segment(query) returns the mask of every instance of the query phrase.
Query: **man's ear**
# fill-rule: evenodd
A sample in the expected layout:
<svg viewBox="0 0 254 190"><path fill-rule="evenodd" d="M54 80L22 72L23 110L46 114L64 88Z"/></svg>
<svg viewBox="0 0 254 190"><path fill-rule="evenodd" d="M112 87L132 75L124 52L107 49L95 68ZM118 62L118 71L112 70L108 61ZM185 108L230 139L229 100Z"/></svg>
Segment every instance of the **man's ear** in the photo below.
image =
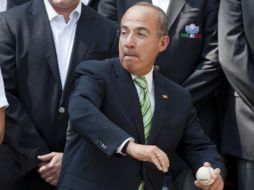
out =
<svg viewBox="0 0 254 190"><path fill-rule="evenodd" d="M161 52L165 50L169 44L170 43L170 39L168 35L163 36L161 37L161 41L159 49L159 52Z"/></svg>

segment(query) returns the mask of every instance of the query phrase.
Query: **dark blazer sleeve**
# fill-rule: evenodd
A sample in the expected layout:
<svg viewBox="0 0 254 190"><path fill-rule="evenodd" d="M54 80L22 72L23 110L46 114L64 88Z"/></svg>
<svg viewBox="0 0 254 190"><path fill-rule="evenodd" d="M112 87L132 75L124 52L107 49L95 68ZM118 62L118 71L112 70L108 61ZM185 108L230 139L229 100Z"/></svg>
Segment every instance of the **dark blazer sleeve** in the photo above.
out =
<svg viewBox="0 0 254 190"><path fill-rule="evenodd" d="M217 0L207 0L206 6L204 10L206 17L204 20L205 24L204 25L204 31L202 52L199 59L197 59L199 62L196 67L194 71L181 85L188 89L191 95L194 102L199 101L208 96L212 93L214 93L214 90L219 86L220 80L221 71L218 59L218 44L217 31L218 23L217 25L218 18L217 13L218 15L219 1Z"/></svg>
<svg viewBox="0 0 254 190"><path fill-rule="evenodd" d="M186 119L185 127L182 139L178 147L177 148L177 152L191 167L195 172L204 162L210 162L212 166L212 167L221 169L224 176L225 169L224 166L222 159L217 150L216 147L210 140L206 135L203 130L200 126L198 118L196 114L195 108L193 107L191 98L192 97L188 96L187 100L181 100L183 101L187 101L185 105L189 107L188 110L189 110Z"/></svg>
<svg viewBox="0 0 254 190"><path fill-rule="evenodd" d="M77 79L76 86L74 91L70 99L69 103L69 107L70 123L72 128L79 134L87 140L92 143L100 149L109 156L116 152L116 150L120 145L125 140L130 137L127 133L108 119L101 111L104 100L104 93L105 89L104 84L104 79L94 71L97 70L101 70L101 72L105 72L104 69L93 66L93 61L80 63L77 69L78 72L82 72L81 76Z"/></svg>
<svg viewBox="0 0 254 190"><path fill-rule="evenodd" d="M6 128L5 140L17 154L16 157L21 163L25 170L29 170L35 167L38 162L37 155L40 154L49 152L48 147L39 134L33 122L30 118L20 100L18 97L18 87L16 83L16 61L17 61L15 56L16 52L17 44L22 42L14 38L9 28L5 18L0 14L0 24L1 28L0 33L0 63L5 84L6 94L9 103L9 107L6 111Z"/></svg>
<svg viewBox="0 0 254 190"><path fill-rule="evenodd" d="M222 68L230 84L238 94L250 108L254 111L254 63L253 61L254 51L253 23L254 15L252 9L254 5L253 1L227 0L222 0L221 2L219 14L219 40L220 60ZM246 12L244 13L244 9ZM249 11L245 10L248 9Z"/></svg>

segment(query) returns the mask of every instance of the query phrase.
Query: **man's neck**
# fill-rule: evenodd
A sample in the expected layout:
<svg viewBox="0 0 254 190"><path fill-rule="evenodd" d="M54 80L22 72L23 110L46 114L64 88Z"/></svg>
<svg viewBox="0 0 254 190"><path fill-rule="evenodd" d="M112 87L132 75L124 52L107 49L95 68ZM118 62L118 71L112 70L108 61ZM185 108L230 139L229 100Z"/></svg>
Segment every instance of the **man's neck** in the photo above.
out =
<svg viewBox="0 0 254 190"><path fill-rule="evenodd" d="M62 8L56 7L52 5L52 6L56 12L60 15L63 15L66 23L68 22L70 18L69 17L71 13L77 6L76 4L75 6L68 8Z"/></svg>

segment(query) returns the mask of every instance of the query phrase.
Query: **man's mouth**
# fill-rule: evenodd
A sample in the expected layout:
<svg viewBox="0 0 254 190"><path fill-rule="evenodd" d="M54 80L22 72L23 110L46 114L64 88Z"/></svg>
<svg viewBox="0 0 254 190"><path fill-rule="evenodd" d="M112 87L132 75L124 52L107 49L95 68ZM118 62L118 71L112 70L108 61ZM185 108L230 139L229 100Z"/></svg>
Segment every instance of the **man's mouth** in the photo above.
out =
<svg viewBox="0 0 254 190"><path fill-rule="evenodd" d="M124 56L127 57L137 57L137 54L135 53L127 52L129 53L124 53Z"/></svg>

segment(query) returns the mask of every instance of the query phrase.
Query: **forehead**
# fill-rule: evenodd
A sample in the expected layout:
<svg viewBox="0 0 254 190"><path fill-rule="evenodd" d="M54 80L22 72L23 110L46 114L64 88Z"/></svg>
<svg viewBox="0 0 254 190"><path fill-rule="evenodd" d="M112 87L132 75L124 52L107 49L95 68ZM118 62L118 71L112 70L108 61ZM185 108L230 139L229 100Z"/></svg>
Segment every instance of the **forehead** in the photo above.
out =
<svg viewBox="0 0 254 190"><path fill-rule="evenodd" d="M133 7L129 8L122 18L121 23L121 27L134 28L142 28L153 29L157 29L159 24L159 20L158 11L150 7L146 6L137 6L137 5Z"/></svg>

